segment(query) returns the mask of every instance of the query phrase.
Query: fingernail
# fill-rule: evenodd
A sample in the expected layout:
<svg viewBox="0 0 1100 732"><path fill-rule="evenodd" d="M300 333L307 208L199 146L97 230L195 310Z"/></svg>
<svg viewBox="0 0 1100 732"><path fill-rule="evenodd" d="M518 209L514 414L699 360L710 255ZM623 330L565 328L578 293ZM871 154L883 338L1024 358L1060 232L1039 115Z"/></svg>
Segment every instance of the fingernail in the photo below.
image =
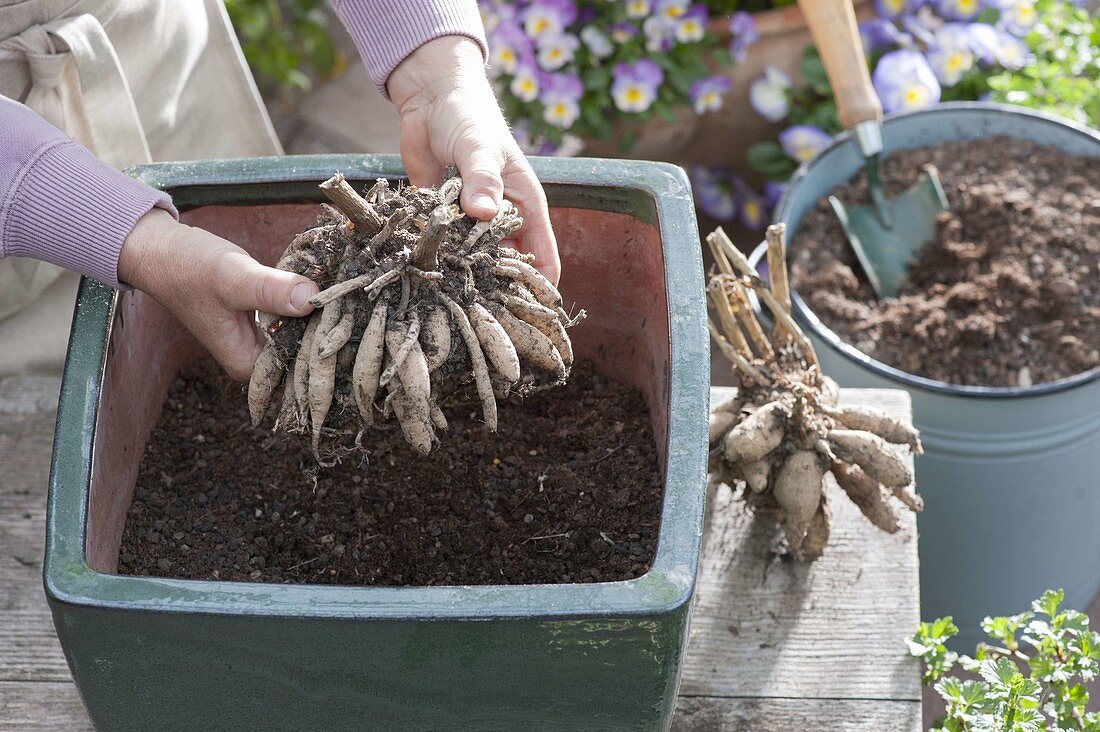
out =
<svg viewBox="0 0 1100 732"><path fill-rule="evenodd" d="M481 193L474 196L472 200L472 206L479 208L487 209L495 213L499 207L495 200L488 194Z"/></svg>
<svg viewBox="0 0 1100 732"><path fill-rule="evenodd" d="M290 298L291 307L297 310L304 309L308 304L309 299L314 294L315 288L313 284L304 282L296 285L292 290Z"/></svg>

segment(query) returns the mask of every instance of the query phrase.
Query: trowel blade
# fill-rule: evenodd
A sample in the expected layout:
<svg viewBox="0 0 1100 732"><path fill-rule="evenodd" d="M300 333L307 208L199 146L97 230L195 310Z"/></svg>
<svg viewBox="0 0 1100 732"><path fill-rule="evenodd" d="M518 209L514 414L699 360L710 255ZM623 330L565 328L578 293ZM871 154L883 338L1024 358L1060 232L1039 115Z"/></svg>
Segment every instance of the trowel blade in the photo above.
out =
<svg viewBox="0 0 1100 732"><path fill-rule="evenodd" d="M889 202L893 225L890 229L883 226L873 206L847 206L834 195L829 198L846 235L878 297L895 297L907 271L907 265L915 252L934 238L937 215L949 208L937 171L929 165L922 173L914 185Z"/></svg>

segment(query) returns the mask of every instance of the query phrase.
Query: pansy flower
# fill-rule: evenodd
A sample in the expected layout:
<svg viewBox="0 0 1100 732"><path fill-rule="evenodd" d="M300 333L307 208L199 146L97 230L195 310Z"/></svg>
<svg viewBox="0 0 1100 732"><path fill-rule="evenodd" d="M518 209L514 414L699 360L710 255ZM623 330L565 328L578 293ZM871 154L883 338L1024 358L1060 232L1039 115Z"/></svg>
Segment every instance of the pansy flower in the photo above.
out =
<svg viewBox="0 0 1100 732"><path fill-rule="evenodd" d="M661 16L655 15L646 19L643 24L643 30L646 36L646 50L652 53L665 52L671 49L673 45L673 35L675 31L674 23L667 21Z"/></svg>
<svg viewBox="0 0 1100 732"><path fill-rule="evenodd" d="M682 43L693 43L701 41L704 37L708 18L706 7L702 4L695 4L677 19L673 25L673 33L676 40Z"/></svg>
<svg viewBox="0 0 1100 732"><path fill-rule="evenodd" d="M580 40L574 34L564 33L556 36L545 36L539 40L537 55L539 66L545 70L552 71L559 69L574 58L576 50L580 47Z"/></svg>
<svg viewBox="0 0 1100 732"><path fill-rule="evenodd" d="M663 72L656 63L648 59L641 59L632 63L617 63L612 70L613 79L611 93L616 107L625 112L637 113L646 111L656 99L658 90L664 78Z"/></svg>
<svg viewBox="0 0 1100 732"><path fill-rule="evenodd" d="M626 6L625 11L628 18L639 19L647 17L650 13L652 7L650 0L626 0Z"/></svg>
<svg viewBox="0 0 1100 732"><path fill-rule="evenodd" d="M579 102L584 93L584 87L580 77L574 74L562 73L544 75L540 99L544 107L544 120L551 125L564 129L569 129L580 116L580 109Z"/></svg>
<svg viewBox="0 0 1100 732"><path fill-rule="evenodd" d="M782 131L778 136L779 142L785 153L791 158L800 163L805 163L811 160L827 146L831 143L832 137L821 128L811 125L794 125Z"/></svg>
<svg viewBox="0 0 1100 732"><path fill-rule="evenodd" d="M1010 70L1017 70L1026 65L1030 57L1030 52L1025 42L1021 39L1006 31L998 30L997 35L998 42L995 52L996 61L1004 68Z"/></svg>
<svg viewBox="0 0 1100 732"><path fill-rule="evenodd" d="M595 25L590 25L584 27L580 32L580 37L594 57L601 59L611 56L614 50L610 40Z"/></svg>
<svg viewBox="0 0 1100 732"><path fill-rule="evenodd" d="M790 77L781 70L773 66L768 66L760 77L753 81L749 89L749 100L751 105L762 117L772 122L777 122L785 118L790 110L790 106L792 83Z"/></svg>
<svg viewBox="0 0 1100 732"><path fill-rule="evenodd" d="M657 0L656 7L656 14L662 19L671 23L677 20L687 12L690 4L690 0Z"/></svg>
<svg viewBox="0 0 1100 732"><path fill-rule="evenodd" d="M934 72L923 55L913 50L901 49L885 54L878 62L872 75L873 85L882 103L884 111L888 113L926 108L939 102L941 92L941 88Z"/></svg>
<svg viewBox="0 0 1100 732"><path fill-rule="evenodd" d="M983 0L936 0L935 7L938 13L945 18L951 20L970 20L976 17L984 8Z"/></svg>
<svg viewBox="0 0 1100 732"><path fill-rule="evenodd" d="M577 17L577 9L572 0L533 0L529 6L523 11L522 16L525 32L534 40L561 35L566 29Z"/></svg>
<svg viewBox="0 0 1100 732"><path fill-rule="evenodd" d="M736 62L744 61L748 47L758 39L758 35L755 22L750 12L738 11L731 15L729 23L729 32L731 36L731 41L729 45L729 52L732 59Z"/></svg>
<svg viewBox="0 0 1100 732"><path fill-rule="evenodd" d="M612 40L620 44L626 43L636 36L639 32L637 27L630 23L623 22L612 25L609 29L609 34Z"/></svg>
<svg viewBox="0 0 1100 732"><path fill-rule="evenodd" d="M873 5L877 16L884 18L896 18L909 10L907 0L874 0Z"/></svg>
<svg viewBox="0 0 1100 732"><path fill-rule="evenodd" d="M490 52L489 57L490 69L496 74L503 73L514 74L518 65L522 62L530 63L532 56L532 48L530 40L519 25L511 21L503 21L496 25L488 39Z"/></svg>
<svg viewBox="0 0 1100 732"><path fill-rule="evenodd" d="M1010 33L1019 36L1025 35L1036 23L1038 16L1033 3L1028 1L1012 2L1002 9L998 22L999 26Z"/></svg>
<svg viewBox="0 0 1100 732"><path fill-rule="evenodd" d="M527 64L521 64L517 69L515 74L509 86L510 92L517 98L524 102L531 102L538 98L540 86L537 70L533 67Z"/></svg>
<svg viewBox="0 0 1100 732"><path fill-rule="evenodd" d="M911 41L908 35L901 31L895 22L882 18L873 18L859 25L859 31L864 50L868 54L887 49L892 49L899 46L907 46Z"/></svg>
<svg viewBox="0 0 1100 732"><path fill-rule="evenodd" d="M965 24L955 23L946 23L936 32L934 44L929 47L926 56L929 64L941 84L948 87L954 86L973 65L974 58L972 52L969 33Z"/></svg>
<svg viewBox="0 0 1100 732"><path fill-rule="evenodd" d="M770 209L774 209L785 194L787 189L787 184L782 182L774 181L767 181L764 185L763 192L766 206Z"/></svg>
<svg viewBox="0 0 1100 732"><path fill-rule="evenodd" d="M731 78L721 75L714 75L693 81L689 91L694 110L698 114L719 110L722 106L723 96L731 88Z"/></svg>
<svg viewBox="0 0 1100 732"><path fill-rule="evenodd" d="M737 212L738 207L733 194L732 188L731 173L727 170L721 168L696 165L690 169L690 177L697 204L708 215L716 220L724 222L732 220Z"/></svg>

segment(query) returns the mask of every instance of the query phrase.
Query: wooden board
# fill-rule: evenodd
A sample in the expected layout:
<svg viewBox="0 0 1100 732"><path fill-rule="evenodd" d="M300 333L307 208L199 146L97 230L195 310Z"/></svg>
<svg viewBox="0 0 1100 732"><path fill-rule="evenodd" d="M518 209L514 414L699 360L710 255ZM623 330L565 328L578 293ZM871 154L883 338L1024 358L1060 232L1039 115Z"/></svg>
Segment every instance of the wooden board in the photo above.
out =
<svg viewBox="0 0 1100 732"><path fill-rule="evenodd" d="M823 558L811 563L783 562L772 557L774 522L754 517L724 485L712 491L689 648L680 693L696 696L920 701L919 666L908 656L901 638L919 623L919 578L914 516L906 511L902 531L890 536L873 527L833 483L829 490L835 525ZM845 390L840 400L846 404L874 404L896 415L909 416L909 395L895 390ZM728 398L728 389L712 389L712 404Z"/></svg>
<svg viewBox="0 0 1100 732"><path fill-rule="evenodd" d="M899 535L888 536L872 528L841 495L834 501L835 529L825 557L810 566L779 561L771 556L774 528L744 511L725 487L712 495L690 642L686 658L675 730L702 730L916 730L920 725L918 667L907 659L900 638L916 624L918 615L917 559L912 518ZM91 729L58 645L42 588L41 571L47 482L59 380L54 378L0 380L0 730L78 730ZM849 391L842 396L846 403L875 403L901 415L909 412L905 394L887 391Z"/></svg>

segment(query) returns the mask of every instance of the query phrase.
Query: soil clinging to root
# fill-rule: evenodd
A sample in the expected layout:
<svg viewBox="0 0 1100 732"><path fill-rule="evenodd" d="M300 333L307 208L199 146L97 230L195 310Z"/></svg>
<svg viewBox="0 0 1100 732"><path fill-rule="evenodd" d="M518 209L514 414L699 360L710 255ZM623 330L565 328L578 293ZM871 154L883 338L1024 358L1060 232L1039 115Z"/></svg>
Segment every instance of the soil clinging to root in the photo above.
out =
<svg viewBox="0 0 1100 732"><path fill-rule="evenodd" d="M450 434L430 456L420 456L410 449L394 422L372 431L367 442L369 470L350 458L318 471L308 442L251 426L242 390L209 361L186 369L171 389L163 412L148 442L122 540L119 570L122 574L266 582L387 586L594 582L630 579L646 573L656 549L663 491L646 405L639 391L597 375L589 363L578 362L566 386L502 401L498 433L487 433L476 401L449 407ZM317 471L316 484L307 474Z"/></svg>
<svg viewBox="0 0 1100 732"><path fill-rule="evenodd" d="M1024 386L1066 378L1100 366L1100 160L1080 158L1012 138L993 138L890 153L884 160L882 175L891 196L912 183L925 163L938 167L952 209L939 218L936 239L916 256L898 298L877 301L861 274L830 206L822 200L800 225L792 251L792 281L813 311L846 341L880 361L913 374L957 384L991 386ZM863 176L835 192L848 203L867 200Z"/></svg>

